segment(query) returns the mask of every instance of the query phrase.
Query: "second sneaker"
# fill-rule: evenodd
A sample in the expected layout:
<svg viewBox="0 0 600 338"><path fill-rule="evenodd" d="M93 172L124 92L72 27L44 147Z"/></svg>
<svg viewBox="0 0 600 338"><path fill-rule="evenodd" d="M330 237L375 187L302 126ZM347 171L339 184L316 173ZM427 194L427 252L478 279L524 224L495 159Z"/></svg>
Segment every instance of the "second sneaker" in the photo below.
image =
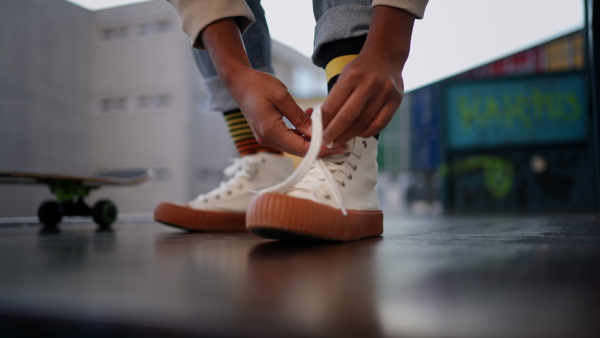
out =
<svg viewBox="0 0 600 338"><path fill-rule="evenodd" d="M205 194L201 194L195 199L185 204L166 202L161 203L155 208L154 215L155 220L164 224L193 231L214 231L245 230L245 216L246 210L252 198L256 196L257 191L270 187L286 179L293 171L293 164L290 158L280 155L263 152L253 154L234 159L234 163L225 169L226 181L221 182L220 186Z"/></svg>

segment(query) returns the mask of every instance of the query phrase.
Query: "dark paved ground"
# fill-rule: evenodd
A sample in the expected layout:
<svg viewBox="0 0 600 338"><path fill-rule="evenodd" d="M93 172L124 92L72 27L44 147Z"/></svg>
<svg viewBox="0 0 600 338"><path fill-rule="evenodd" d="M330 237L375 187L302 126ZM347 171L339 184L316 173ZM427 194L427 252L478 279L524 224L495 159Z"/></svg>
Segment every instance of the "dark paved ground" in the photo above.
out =
<svg viewBox="0 0 600 338"><path fill-rule="evenodd" d="M378 337L600 337L600 220L592 216L477 218L406 218L387 214L385 236L351 243L288 243L264 240L245 233L190 234L153 223L119 223L112 231L98 232L91 223L62 225L60 232L44 231L38 226L0 225L0 336L125 337L249 336L264 337Z"/></svg>

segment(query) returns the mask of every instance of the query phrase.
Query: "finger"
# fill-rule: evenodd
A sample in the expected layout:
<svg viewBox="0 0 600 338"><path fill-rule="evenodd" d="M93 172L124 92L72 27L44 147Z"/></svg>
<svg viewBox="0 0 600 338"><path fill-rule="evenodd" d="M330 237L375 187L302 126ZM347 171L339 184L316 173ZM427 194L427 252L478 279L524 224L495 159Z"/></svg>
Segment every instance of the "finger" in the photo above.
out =
<svg viewBox="0 0 600 338"><path fill-rule="evenodd" d="M323 126L326 128L343 105L350 96L354 90L355 86L356 86L354 82L346 80L347 77L343 77L341 74L337 82L328 95L326 99L321 106Z"/></svg>
<svg viewBox="0 0 600 338"><path fill-rule="evenodd" d="M320 157L325 157L330 156L334 154L339 154L343 152L344 148L341 146L337 146L329 148L322 146L318 155ZM303 135L301 135L294 129L291 130L303 138L306 142L310 143L311 142L311 138L307 136ZM296 156L304 157L306 153Z"/></svg>
<svg viewBox="0 0 600 338"><path fill-rule="evenodd" d="M270 140L276 145L274 147L291 154L302 157L307 153L310 143L301 136L295 133L293 129L287 128L284 123L282 128L276 128L271 135L274 137Z"/></svg>
<svg viewBox="0 0 600 338"><path fill-rule="evenodd" d="M335 140L351 126L363 111L370 97L373 96L370 92L370 88L361 87L352 92L350 96L345 101L345 102L341 108L333 118L329 124L324 130L323 135L324 140L327 144Z"/></svg>
<svg viewBox="0 0 600 338"><path fill-rule="evenodd" d="M381 114L387 112L383 110L388 101L394 102L398 99L398 95L395 91L385 90L381 90L373 99L369 99L364 110L351 126L334 141L334 144L345 144L352 139L362 134L365 130L369 128L375 119Z"/></svg>
<svg viewBox="0 0 600 338"><path fill-rule="evenodd" d="M334 147L330 148L324 147L321 148L318 156L321 157L327 157L336 154L341 154L344 150L343 148L338 146L339 147Z"/></svg>
<svg viewBox="0 0 600 338"><path fill-rule="evenodd" d="M311 135L311 126L312 122L308 114L303 111L297 104L289 93L290 92L285 91L282 97L272 102L282 115L286 117L295 128L302 133L306 135Z"/></svg>
<svg viewBox="0 0 600 338"><path fill-rule="evenodd" d="M304 157L308 151L309 145L310 147L310 142L301 137L294 133L292 129L288 129L288 131L282 132L278 138L279 142L279 146L275 147L283 151L300 157ZM341 153L345 150L342 147L338 146L333 148L321 147L318 156L321 157L325 157Z"/></svg>
<svg viewBox="0 0 600 338"><path fill-rule="evenodd" d="M294 133L303 138L305 141L310 142L311 142L311 137L303 134L296 129L294 128L295 129L291 129Z"/></svg>
<svg viewBox="0 0 600 338"><path fill-rule="evenodd" d="M370 100L363 111L350 127L337 138L333 143L338 145L345 144L352 139L358 136L362 133L368 128L381 112L385 104L385 96L380 94L377 99Z"/></svg>
<svg viewBox="0 0 600 338"><path fill-rule="evenodd" d="M396 102L387 102L377 116L364 131L359 134L360 137L365 138L371 137L382 131L389 123L395 114L399 106Z"/></svg>

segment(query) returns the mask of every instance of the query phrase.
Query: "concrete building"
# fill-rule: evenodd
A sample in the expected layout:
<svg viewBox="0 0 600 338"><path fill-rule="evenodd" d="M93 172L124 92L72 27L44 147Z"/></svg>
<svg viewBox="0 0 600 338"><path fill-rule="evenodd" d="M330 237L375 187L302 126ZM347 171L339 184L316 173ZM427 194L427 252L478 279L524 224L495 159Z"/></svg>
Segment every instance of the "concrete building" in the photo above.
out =
<svg viewBox="0 0 600 338"><path fill-rule="evenodd" d="M0 169L5 170L52 171L65 172L88 172L90 168L89 158L91 119L89 109L91 97L92 31L92 13L61 0L2 0L0 4L0 83ZM0 185L0 217L34 215L38 202L50 196L48 188L40 186L14 186Z"/></svg>
<svg viewBox="0 0 600 338"><path fill-rule="evenodd" d="M0 109L2 137L0 152L0 169L86 173L117 168L151 168L156 172L153 181L131 188L103 188L93 193L90 199L109 198L114 200L122 213L148 213L161 200L185 201L216 186L222 177L222 171L235 152L221 115L206 108L206 93L201 76L194 63L188 38L180 30L178 17L166 1L153 1L92 12L87 11L62 0L10 0L2 2L0 48L3 52L0 69L23 82L22 90L6 77L1 78ZM308 58L274 41L273 56L277 74L303 106L313 105L326 95L324 72L312 65ZM47 188L39 186L29 187L4 186L0 187L0 217L33 216L38 202L51 197ZM22 26L30 27L27 35L6 33ZM47 18L50 23L43 26L38 24L39 17ZM51 76L66 84L55 87ZM19 195L18 200L4 196Z"/></svg>

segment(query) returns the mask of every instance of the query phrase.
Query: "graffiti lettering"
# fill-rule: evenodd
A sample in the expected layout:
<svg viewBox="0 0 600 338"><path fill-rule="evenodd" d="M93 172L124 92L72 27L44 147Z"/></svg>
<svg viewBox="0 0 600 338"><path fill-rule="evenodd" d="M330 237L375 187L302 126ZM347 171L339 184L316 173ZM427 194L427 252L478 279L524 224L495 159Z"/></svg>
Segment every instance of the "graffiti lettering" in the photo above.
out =
<svg viewBox="0 0 600 338"><path fill-rule="evenodd" d="M583 116L583 108L577 94L573 92L555 91L543 91L538 88L533 88L529 94L509 92L502 92L498 95L475 95L471 97L465 94L458 97L458 107L462 131L469 132L491 126L510 129L517 127L530 130L535 128L536 124L544 120L548 120L557 123L571 123L580 120Z"/></svg>

